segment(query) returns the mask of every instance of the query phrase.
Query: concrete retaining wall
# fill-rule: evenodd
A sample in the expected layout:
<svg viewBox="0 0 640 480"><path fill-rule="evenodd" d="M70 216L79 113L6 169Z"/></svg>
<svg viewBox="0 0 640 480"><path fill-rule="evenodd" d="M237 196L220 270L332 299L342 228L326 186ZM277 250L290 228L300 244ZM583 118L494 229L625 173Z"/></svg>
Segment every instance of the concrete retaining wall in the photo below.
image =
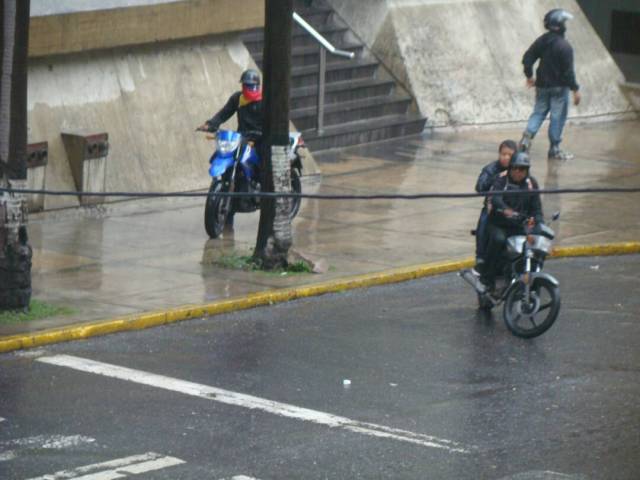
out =
<svg viewBox="0 0 640 480"><path fill-rule="evenodd" d="M629 100L632 104L636 110L640 111L640 83L625 83L622 87Z"/></svg>
<svg viewBox="0 0 640 480"><path fill-rule="evenodd" d="M108 132L110 149L107 161L106 189L112 191L183 191L206 187L209 183L208 162L212 147L201 135L194 132L195 127L211 116L239 86L238 81L242 70L253 64L248 52L236 36L217 37L71 55L31 59L29 70L28 108L29 142L49 141L49 161L46 172L46 188L61 190L75 190L70 167L61 138L61 132L83 131L91 133ZM45 209L79 205L76 197L46 197ZM235 126L235 119L227 124Z"/></svg>
<svg viewBox="0 0 640 480"><path fill-rule="evenodd" d="M80 2L73 0L32 0L32 15L30 28L29 53L32 57L71 53L195 37L243 30L261 27L264 23L264 0L84 0Z"/></svg>
<svg viewBox="0 0 640 480"><path fill-rule="evenodd" d="M429 117L429 125L470 125L525 121L531 112L535 92L525 88L521 62L522 55L535 38L543 33L542 18L550 8L562 7L572 12L576 18L569 25L568 37L575 49L577 77L583 91L583 105L570 111L571 117L579 118L608 115L635 116L633 108L619 89L624 77L575 0L397 0L328 0L341 16L416 97L421 113Z"/></svg>

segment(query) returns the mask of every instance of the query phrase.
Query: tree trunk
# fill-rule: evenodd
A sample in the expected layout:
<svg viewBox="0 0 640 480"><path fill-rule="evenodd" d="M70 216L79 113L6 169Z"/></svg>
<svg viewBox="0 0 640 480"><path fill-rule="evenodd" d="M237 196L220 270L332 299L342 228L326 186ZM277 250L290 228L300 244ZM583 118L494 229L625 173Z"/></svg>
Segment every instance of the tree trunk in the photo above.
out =
<svg viewBox="0 0 640 480"><path fill-rule="evenodd" d="M289 101L291 58L291 44L293 0L265 0L265 37L263 76L264 76L263 99L264 124L263 129L262 156L263 192L291 193L290 165L288 159L289 137ZM259 260L265 269L286 267L288 251L292 243L292 234L289 214L292 202L287 198L269 199L262 198L261 203L260 221L254 257Z"/></svg>
<svg viewBox="0 0 640 480"><path fill-rule="evenodd" d="M20 188L25 186L27 174L26 168L27 144L27 77L30 0L1 0L0 19L3 29L0 47L1 58L0 67L0 186ZM31 262L32 252L27 240L27 213L26 202L23 196L3 192L0 198L0 309L10 309L27 308L31 297Z"/></svg>

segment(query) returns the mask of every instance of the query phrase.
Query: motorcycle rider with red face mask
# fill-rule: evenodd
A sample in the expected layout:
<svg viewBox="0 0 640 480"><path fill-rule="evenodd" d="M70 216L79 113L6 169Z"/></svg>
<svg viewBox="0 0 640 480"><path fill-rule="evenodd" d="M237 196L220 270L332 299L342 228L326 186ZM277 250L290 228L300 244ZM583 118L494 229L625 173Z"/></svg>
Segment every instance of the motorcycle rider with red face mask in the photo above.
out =
<svg viewBox="0 0 640 480"><path fill-rule="evenodd" d="M259 73L253 69L243 71L240 80L243 89L232 94L221 110L197 129L200 131L215 132L219 129L220 125L230 119L233 115L237 113L237 131L242 135L243 143L253 148L257 148L262 136L262 93ZM232 211L227 215L226 222L227 227L233 228L234 218L234 212Z"/></svg>
<svg viewBox="0 0 640 480"><path fill-rule="evenodd" d="M243 89L232 94L221 110L216 113L213 117L205 122L198 130L213 132L217 131L221 124L227 121L235 114L237 114L238 127L237 131L242 134L244 140L248 142L259 142L262 135L262 93L259 73L253 69L248 69L243 72L240 79Z"/></svg>

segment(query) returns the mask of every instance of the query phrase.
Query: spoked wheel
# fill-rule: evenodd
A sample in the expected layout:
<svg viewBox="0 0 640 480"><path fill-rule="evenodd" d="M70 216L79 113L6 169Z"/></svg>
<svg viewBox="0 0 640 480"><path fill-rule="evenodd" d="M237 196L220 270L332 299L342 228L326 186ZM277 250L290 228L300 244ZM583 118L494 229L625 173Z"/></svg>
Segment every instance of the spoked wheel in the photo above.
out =
<svg viewBox="0 0 640 480"><path fill-rule="evenodd" d="M216 238L220 236L222 232L228 215L230 210L231 201L231 197L209 196L206 201L204 217L205 229L210 238ZM216 193L225 191L223 182L219 181L213 181L209 190L209 193Z"/></svg>
<svg viewBox="0 0 640 480"><path fill-rule="evenodd" d="M291 189L292 193L301 193L301 186L300 171L296 168L291 168ZM301 202L301 198L291 198L291 206L290 213L289 217L291 222L295 218L300 208Z"/></svg>
<svg viewBox="0 0 640 480"><path fill-rule="evenodd" d="M557 318L560 307L560 295L559 288L546 278L536 278L533 283L528 300L526 299L524 284L520 283L510 292L505 302L504 311L504 318L507 328L515 335L522 338L532 338L540 335L550 328Z"/></svg>

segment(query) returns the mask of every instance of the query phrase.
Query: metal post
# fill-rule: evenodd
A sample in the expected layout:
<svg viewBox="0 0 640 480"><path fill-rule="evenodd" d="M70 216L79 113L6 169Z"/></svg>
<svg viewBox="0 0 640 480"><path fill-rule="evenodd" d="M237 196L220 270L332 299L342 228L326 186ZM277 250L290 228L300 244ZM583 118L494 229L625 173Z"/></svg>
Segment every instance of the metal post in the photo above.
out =
<svg viewBox="0 0 640 480"><path fill-rule="evenodd" d="M324 123L324 114L325 94L326 72L326 51L324 47L320 45L320 61L319 68L318 91L317 120L317 132L319 135L323 135Z"/></svg>

